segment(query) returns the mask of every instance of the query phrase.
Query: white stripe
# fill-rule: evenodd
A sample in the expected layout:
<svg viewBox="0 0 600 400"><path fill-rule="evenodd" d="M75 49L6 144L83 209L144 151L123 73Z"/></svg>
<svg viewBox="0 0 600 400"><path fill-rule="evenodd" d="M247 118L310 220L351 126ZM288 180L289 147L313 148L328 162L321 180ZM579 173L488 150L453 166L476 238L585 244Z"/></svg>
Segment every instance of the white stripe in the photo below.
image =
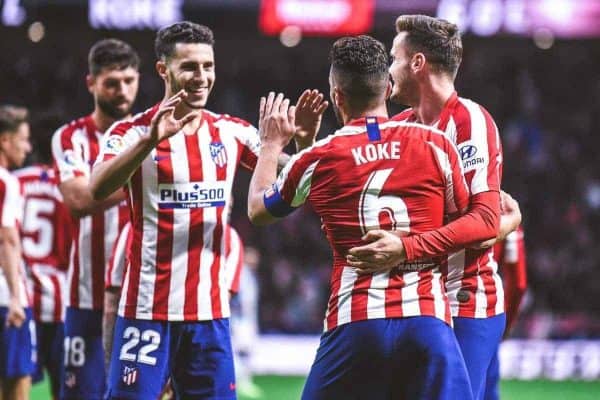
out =
<svg viewBox="0 0 600 400"><path fill-rule="evenodd" d="M210 296L210 290L212 285L211 272L211 265L214 259L214 255L212 251L214 236L214 229L217 223L217 215L215 207L202 208L204 228L203 235L204 245L201 251L200 282L196 293L198 300L198 319L203 320L212 319L212 302ZM199 144L202 160L203 182L213 182L217 180L216 171L216 166L210 155L210 143L212 140L210 133L208 124L204 121L198 132ZM230 194L230 186L225 190Z"/></svg>
<svg viewBox="0 0 600 400"><path fill-rule="evenodd" d="M435 316L440 319L446 320L446 300L445 302L442 286L442 275L439 269L436 269L429 272L433 275L431 280L432 284L431 294L432 293L434 301L434 308Z"/></svg>
<svg viewBox="0 0 600 400"><path fill-rule="evenodd" d="M487 265L491 267L493 272L492 276L494 281L496 298L495 313L496 315L504 312L504 292L503 283L501 278L498 273L498 265L493 255L493 251L487 251L488 261Z"/></svg>
<svg viewBox="0 0 600 400"><path fill-rule="evenodd" d="M79 300L79 308L84 309L90 309L93 307L91 267L92 261L92 217L90 216L79 219L79 252L78 256L79 268L79 282L78 286Z"/></svg>
<svg viewBox="0 0 600 400"><path fill-rule="evenodd" d="M179 315L183 316L184 306L186 295L185 291L186 285L186 279L188 271L188 241L193 238L189 238L190 218L191 209L173 209L173 216L172 260L168 301L168 314ZM173 152L171 160L173 172L173 182L190 182L190 170L188 160L188 154L186 144L186 139L184 133L178 133L169 139L170 146Z"/></svg>
<svg viewBox="0 0 600 400"><path fill-rule="evenodd" d="M384 272L373 275L370 286L368 290L367 303L367 319L378 318L385 318L386 316L385 304L386 294L386 290L389 286L389 279L390 275L389 272Z"/></svg>
<svg viewBox="0 0 600 400"><path fill-rule="evenodd" d="M154 285L156 277L156 259L158 236L157 224L158 208L158 199L155 191L149 191L142 189L142 210L136 210L137 213L142 212L136 217L142 217L143 223L143 235L141 247L142 254L139 278L139 283L138 296L136 302L136 316L140 318L151 318L154 299ZM141 168L141 186L158 187L157 174L157 166L154 160L157 150L153 150L149 156L143 162Z"/></svg>
<svg viewBox="0 0 600 400"><path fill-rule="evenodd" d="M419 301L418 290L419 276L418 272L409 272L403 274L404 286L401 290L402 296L402 311L404 316L413 316L421 314Z"/></svg>
<svg viewBox="0 0 600 400"><path fill-rule="evenodd" d="M36 274L41 284L41 288L42 294L41 299L40 312L41 320L49 322L54 320L54 306L55 308L53 292L54 294L54 287L52 281L48 275L42 274Z"/></svg>
<svg viewBox="0 0 600 400"><path fill-rule="evenodd" d="M478 151L475 157L482 157L486 161L476 164L475 173L471 182L471 191L472 195L487 191L489 191L488 180L489 150L487 138L487 129L485 117L479 105L469 100L460 98L460 102L468 109L471 124L470 129L470 137L467 141L476 147ZM465 142L461 142L459 146L464 144Z"/></svg>
<svg viewBox="0 0 600 400"><path fill-rule="evenodd" d="M356 280L358 276L354 268L345 266L342 271L341 277L340 288L337 294L338 299L338 303L337 326L351 322L351 302L352 298L351 294Z"/></svg>
<svg viewBox="0 0 600 400"><path fill-rule="evenodd" d="M449 156L445 151L440 148L433 142L427 142L433 149L444 176L446 185L445 188L445 213L450 214L458 212L454 196L454 189L453 172ZM460 159L457 152L457 159ZM461 167L461 169L461 175L463 172ZM462 184L459 181L458 184Z"/></svg>
<svg viewBox="0 0 600 400"><path fill-rule="evenodd" d="M475 318L483 318L487 317L486 308L487 310L487 297L485 291L484 283L480 274L478 274L476 278L477 278L477 289L475 295Z"/></svg>
<svg viewBox="0 0 600 400"><path fill-rule="evenodd" d="M457 298L458 293L462 285L462 278L464 274L465 262L465 251L464 249L448 255L448 272L446 284L446 288L448 299L451 309L451 314L453 317L458 315L459 306Z"/></svg>

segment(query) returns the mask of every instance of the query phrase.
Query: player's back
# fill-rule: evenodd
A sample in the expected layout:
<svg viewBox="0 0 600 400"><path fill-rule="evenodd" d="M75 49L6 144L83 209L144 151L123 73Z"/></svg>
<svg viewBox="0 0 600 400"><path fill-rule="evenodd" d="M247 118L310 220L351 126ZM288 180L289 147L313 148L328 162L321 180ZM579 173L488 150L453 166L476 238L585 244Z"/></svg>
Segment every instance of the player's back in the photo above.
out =
<svg viewBox="0 0 600 400"><path fill-rule="evenodd" d="M321 218L334 254L334 262L331 280L331 294L327 313L325 330L329 330L344 323L367 319L422 315L435 316L448 322L450 318L441 279L440 265L430 261L409 265L413 270L402 272L398 270L379 274L358 276L354 268L347 266L345 259L348 248L363 244L362 238L367 231L375 229L396 230L412 233L419 233L443 226L444 215L467 209L468 193L455 147L439 131L422 125L388 121L379 123L373 117L354 121L327 138L316 143L312 148L293 157L280 176L277 186L282 196L293 208L307 199Z"/></svg>
<svg viewBox="0 0 600 400"><path fill-rule="evenodd" d="M71 247L71 230L70 215L62 201L62 197L57 186L57 182L53 169L48 166L35 165L15 171L21 185L24 201L24 213L21 229L23 258L31 273L33 288L33 306L36 319L48 322L54 322L62 320L64 305L63 295L69 259L69 251Z"/></svg>

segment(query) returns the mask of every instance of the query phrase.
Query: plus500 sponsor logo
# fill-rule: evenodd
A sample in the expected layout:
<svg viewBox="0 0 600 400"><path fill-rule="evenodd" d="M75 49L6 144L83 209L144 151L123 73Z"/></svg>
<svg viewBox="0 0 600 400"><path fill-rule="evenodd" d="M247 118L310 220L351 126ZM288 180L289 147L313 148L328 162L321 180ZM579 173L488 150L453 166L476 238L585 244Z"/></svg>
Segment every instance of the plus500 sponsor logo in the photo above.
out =
<svg viewBox="0 0 600 400"><path fill-rule="evenodd" d="M186 208L193 208L216 207L225 205L225 186L217 181L216 183L197 183L169 185L159 184L159 208L163 209Z"/></svg>

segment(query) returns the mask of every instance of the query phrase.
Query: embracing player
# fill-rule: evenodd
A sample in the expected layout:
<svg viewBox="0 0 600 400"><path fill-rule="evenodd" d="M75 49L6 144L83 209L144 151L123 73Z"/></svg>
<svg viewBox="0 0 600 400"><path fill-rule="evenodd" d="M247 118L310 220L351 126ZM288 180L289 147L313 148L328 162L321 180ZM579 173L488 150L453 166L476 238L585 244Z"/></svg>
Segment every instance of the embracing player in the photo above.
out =
<svg viewBox="0 0 600 400"><path fill-rule="evenodd" d="M88 58L89 73L86 79L88 88L94 99L94 111L90 115L77 119L58 129L52 140L52 148L59 186L65 204L73 216L73 240L69 262L67 307L65 321L65 376L61 399L102 399L105 388L104 359L102 343L102 317L105 267L119 231L128 218L128 210L124 203L125 195L122 190L116 190L108 197L101 201L94 200L88 186L92 165L99 153L100 137L115 122L129 115L137 93L139 76L138 70L139 60L137 53L127 43L114 39L106 39L98 42L91 48Z"/></svg>
<svg viewBox="0 0 600 400"><path fill-rule="evenodd" d="M261 152L251 183L248 201L249 218L256 224L272 223L308 201L321 218L333 251L334 260L331 281L331 293L325 320L325 330L303 393L303 399L389 398L470 399L471 395L466 369L450 324L451 316L443 285L442 260L425 259L380 273L359 273L346 262L347 250L361 243L364 234L374 229L389 229L417 234L441 227L446 214L459 214L465 211L468 203L468 194L456 148L440 131L426 126L388 120L385 101L390 92L387 54L383 45L369 36L340 38L331 49L330 94L336 115L344 127L293 157L276 180L276 158L292 137L294 111L281 94L261 99ZM490 230L481 230L480 241L495 235L497 225Z"/></svg>
<svg viewBox="0 0 600 400"><path fill-rule="evenodd" d="M356 268L383 259L392 267L400 260L410 260L442 254L450 250L458 251L452 254L448 261L447 289L453 317L455 331L469 372L474 398L481 399L484 391L486 374L492 358L496 352L505 327L504 302L502 283L490 248L458 249L448 236L470 231L480 222L492 227L500 201L500 185L502 169L502 152L497 128L491 116L482 106L470 100L459 97L454 89L454 82L462 57L462 44L458 27L446 21L422 15L405 15L396 20L397 35L394 39L391 53L393 61L389 71L394 82L390 100L412 107L393 118L398 121L417 122L436 127L458 146L464 169L465 177L471 191L470 210L474 218L470 221L456 221L429 237L432 241L426 246L422 246L422 238L407 237L400 239L390 234L379 232L368 239L376 242L350 251ZM517 227L520 221L518 206L510 196L503 194L508 212L502 216L498 237L502 238Z"/></svg>
<svg viewBox="0 0 600 400"><path fill-rule="evenodd" d="M241 119L211 112L204 109L215 80L214 40L212 31L205 26L189 22L178 22L157 32L155 47L157 57L156 68L165 85L165 95L161 102L131 119L115 125L105 136L91 182L94 198L103 199L125 184L132 213L132 239L117 317L109 376L108 398L151 399L158 397L169 375L176 395L184 398L215 397L226 399L235 398L235 381L229 330L229 292L226 281L224 228L226 224L234 175L238 167L254 168L260 144L256 129Z"/></svg>

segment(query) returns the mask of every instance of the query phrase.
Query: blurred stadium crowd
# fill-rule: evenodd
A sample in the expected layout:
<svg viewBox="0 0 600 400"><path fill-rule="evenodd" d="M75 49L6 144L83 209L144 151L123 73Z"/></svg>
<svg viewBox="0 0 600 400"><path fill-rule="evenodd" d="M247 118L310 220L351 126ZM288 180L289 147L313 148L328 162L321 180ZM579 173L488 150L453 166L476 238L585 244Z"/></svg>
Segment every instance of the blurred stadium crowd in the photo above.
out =
<svg viewBox="0 0 600 400"><path fill-rule="evenodd" d="M512 336L542 338L600 337L600 299L598 295L600 256L600 172L595 152L599 141L595 130L600 124L600 71L597 67L600 51L597 41L558 41L548 50L537 49L530 39L503 37L481 39L466 35L464 39L465 55L457 83L459 94L483 104L491 112L499 126L504 147L505 163L503 187L520 202L526 235L530 287L523 306L523 313ZM161 97L162 85L153 70L152 31L109 33L100 31L50 30L42 42L32 43L22 28L2 31L0 70L1 102L27 106L31 111L34 146L47 146L52 133L59 125L91 110L92 100L85 88L86 54L91 44L100 37L115 36L133 44L142 58L140 89L134 112L151 106L150 101ZM330 251L317 218L307 207L268 229L252 228L246 218L245 205L249 175L237 177L233 223L247 244L258 248L262 256L259 272L260 286L260 323L262 332L317 333L322 330L322 318L327 298L330 261ZM286 48L276 39L216 28L217 81L209 103L210 109L239 116L253 122L257 121L259 97L270 90L282 91L294 99L307 87L327 91L328 50L333 40L305 38L297 47ZM321 130L320 138L337 127L330 109ZM389 46L393 37L392 30L371 33ZM216 21L211 26L223 26Z"/></svg>

